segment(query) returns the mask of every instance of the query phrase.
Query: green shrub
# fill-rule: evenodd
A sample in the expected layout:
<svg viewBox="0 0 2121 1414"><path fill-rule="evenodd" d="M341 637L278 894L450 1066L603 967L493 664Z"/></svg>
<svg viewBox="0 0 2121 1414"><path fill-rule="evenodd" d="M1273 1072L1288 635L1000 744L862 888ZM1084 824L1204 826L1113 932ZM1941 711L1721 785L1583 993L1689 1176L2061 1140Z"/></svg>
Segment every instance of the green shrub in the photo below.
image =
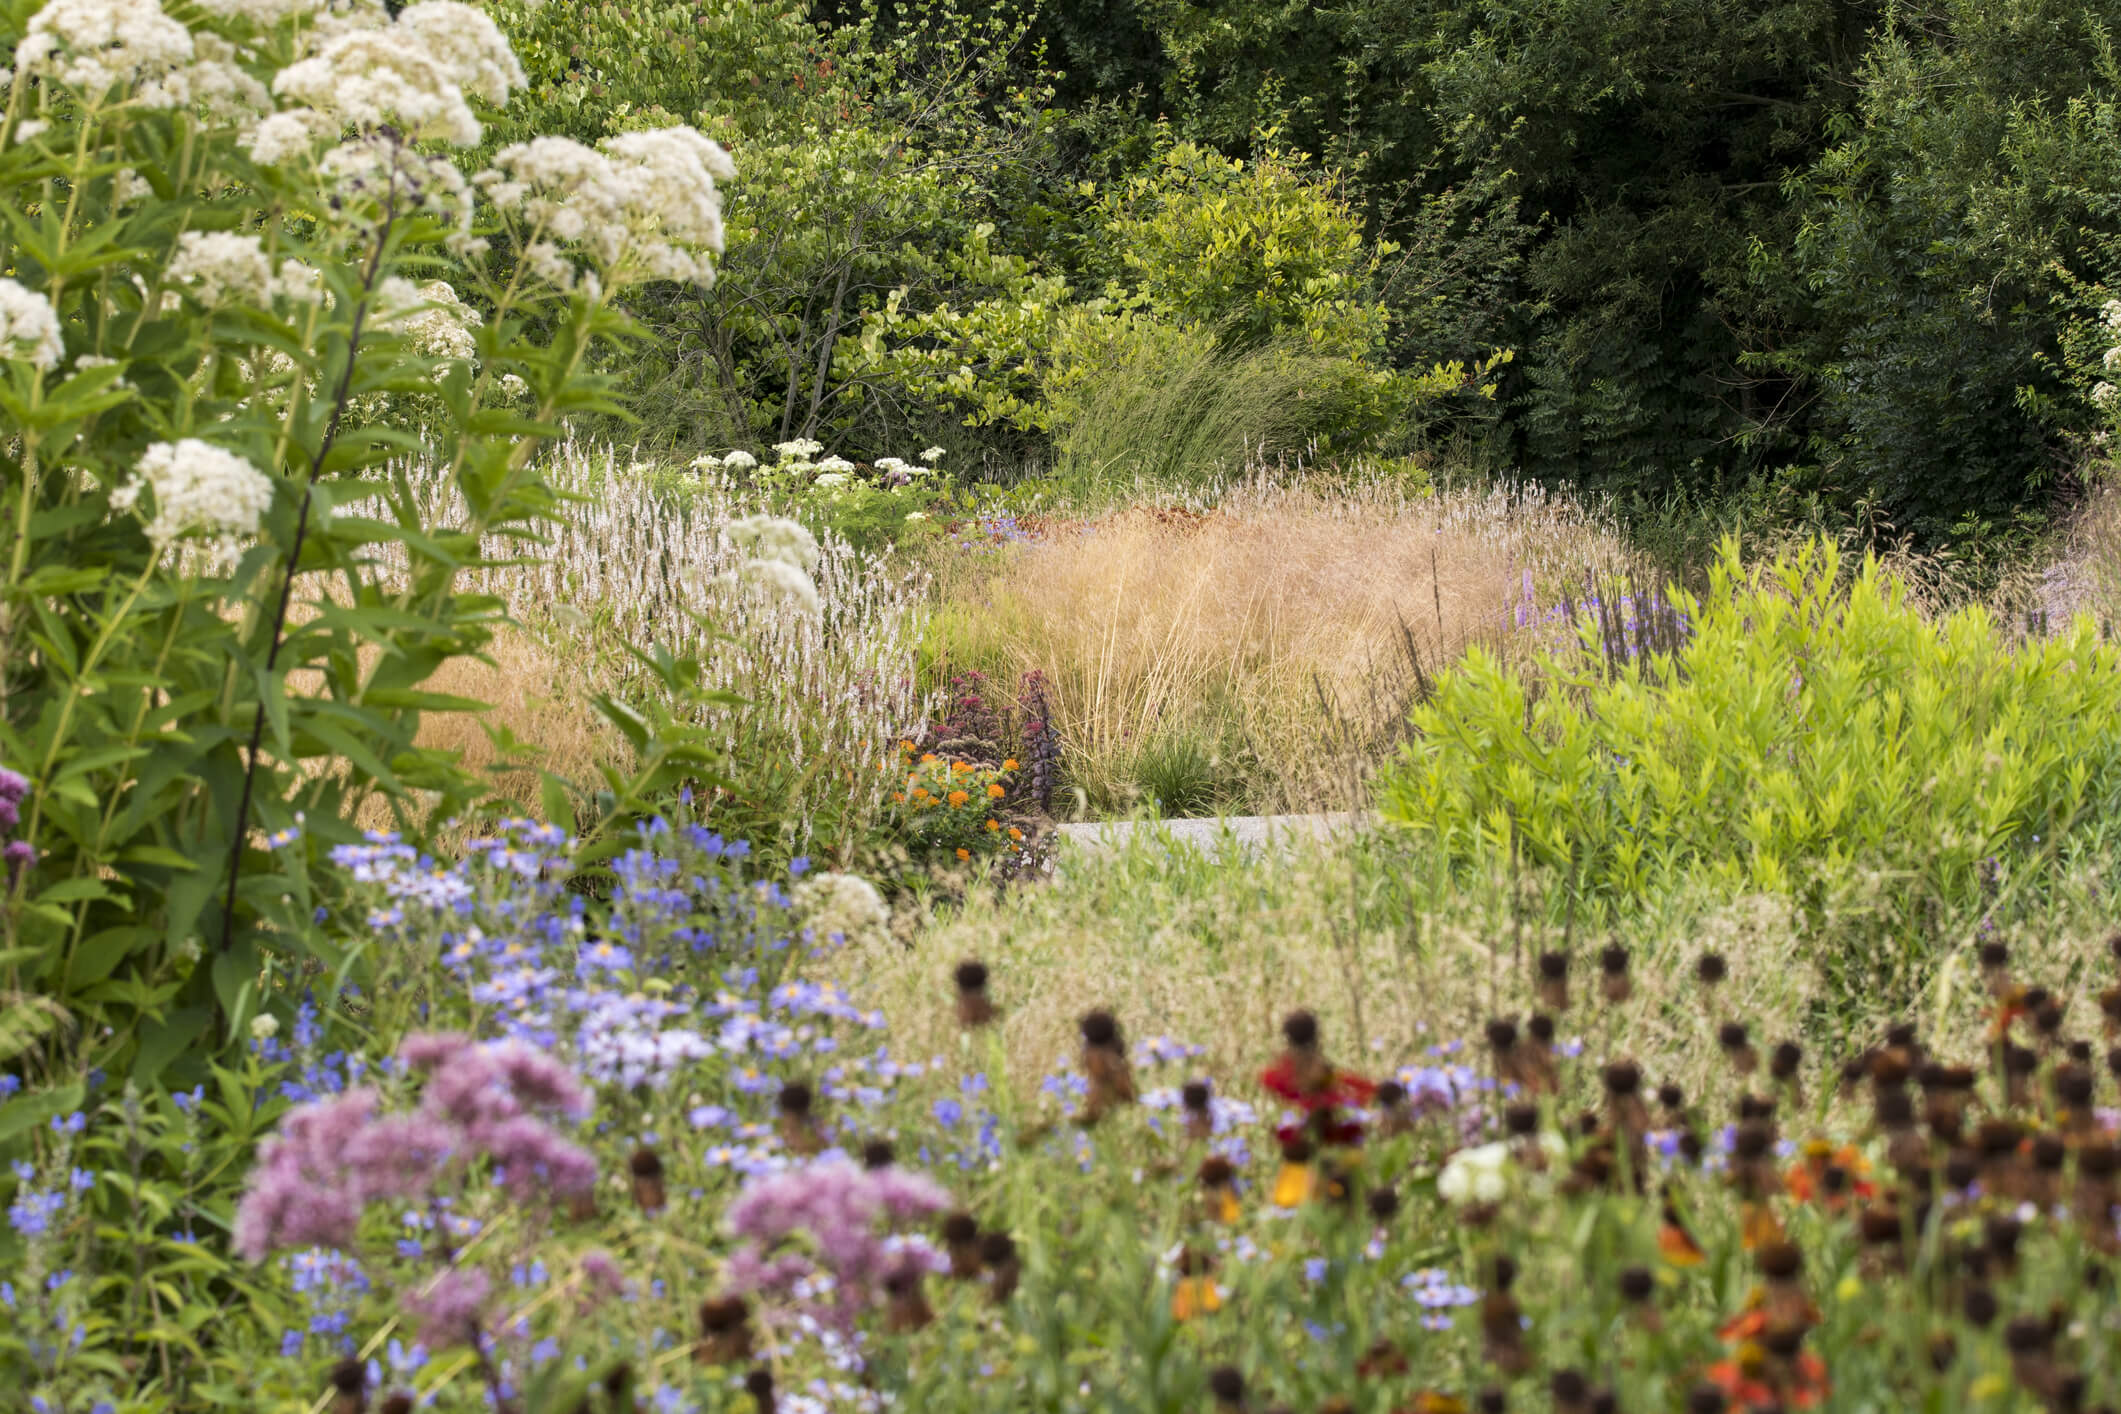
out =
<svg viewBox="0 0 2121 1414"><path fill-rule="evenodd" d="M1905 583L1869 558L1848 578L1836 550L1816 544L1748 572L1729 546L1700 598L1672 589L1669 606L1686 628L1684 646L1609 670L1594 634L1545 654L1525 677L1476 648L1413 716L1418 736L1382 789L1382 813L1462 861L1508 855L1514 844L1530 859L1577 874L1585 891L1618 900L1646 893L1690 870L1733 891L1795 892L1849 870L1898 871L1899 884L1956 907L1977 900L2009 856L2057 846L2059 832L2100 822L2121 789L2121 659L2085 618L2053 638L2014 644L1980 606L1932 620L1911 604Z"/></svg>

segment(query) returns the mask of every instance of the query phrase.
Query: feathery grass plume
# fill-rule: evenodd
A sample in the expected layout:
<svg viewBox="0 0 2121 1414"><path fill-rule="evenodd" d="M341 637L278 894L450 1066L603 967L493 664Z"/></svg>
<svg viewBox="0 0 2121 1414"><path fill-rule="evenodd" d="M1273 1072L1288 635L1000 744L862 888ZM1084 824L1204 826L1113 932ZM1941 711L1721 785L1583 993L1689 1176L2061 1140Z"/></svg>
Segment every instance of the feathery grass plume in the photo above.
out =
<svg viewBox="0 0 2121 1414"><path fill-rule="evenodd" d="M1089 1085L1075 1122L1085 1127L1094 1125L1114 1108L1135 1103L1138 1097L1133 1075L1118 1022L1111 1012L1100 1009L1086 1014L1078 1024L1082 1039L1081 1066Z"/></svg>
<svg viewBox="0 0 2121 1414"><path fill-rule="evenodd" d="M704 1300L697 1311L700 1335L694 1346L694 1358L697 1363L714 1366L734 1366L749 1360L754 1352L749 1306L742 1296L732 1294Z"/></svg>
<svg viewBox="0 0 2121 1414"><path fill-rule="evenodd" d="M663 1167L660 1158L652 1148L642 1146L632 1154L628 1163L632 1197L644 1215L654 1217L661 1213L667 1205Z"/></svg>
<svg viewBox="0 0 2121 1414"><path fill-rule="evenodd" d="M969 1212L957 1211L945 1216L940 1227L949 1263L949 1273L954 1279L968 1280L978 1277L982 1270L979 1241L980 1235L977 1220Z"/></svg>
<svg viewBox="0 0 2121 1414"><path fill-rule="evenodd" d="M959 1025L966 1029L977 1029L993 1022L997 1016L988 992L989 970L983 962L972 958L958 964L954 972L956 991L956 1016Z"/></svg>

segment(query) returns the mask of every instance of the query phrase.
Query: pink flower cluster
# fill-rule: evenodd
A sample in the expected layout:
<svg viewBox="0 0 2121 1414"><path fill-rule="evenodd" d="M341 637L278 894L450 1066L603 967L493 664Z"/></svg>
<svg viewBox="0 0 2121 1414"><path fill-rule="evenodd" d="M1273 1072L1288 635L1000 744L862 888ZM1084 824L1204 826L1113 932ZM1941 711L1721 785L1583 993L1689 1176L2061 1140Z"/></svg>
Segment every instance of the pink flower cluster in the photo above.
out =
<svg viewBox="0 0 2121 1414"><path fill-rule="evenodd" d="M495 1182L521 1201L583 1193L595 1183L595 1161L552 1126L553 1117L586 1117L591 1099L576 1077L561 1064L520 1042L477 1043L457 1034L425 1034L408 1037L399 1050L401 1061L429 1074L416 1110L382 1114L380 1092L368 1086L295 1109L265 1145L235 1217L236 1248L253 1261L274 1250L319 1245L351 1250L366 1205L386 1199L432 1203L446 1186L459 1184L478 1159L489 1160Z"/></svg>
<svg viewBox="0 0 2121 1414"><path fill-rule="evenodd" d="M790 1292L824 1274L833 1280L833 1302L816 1313L843 1329L851 1328L857 1314L893 1275L934 1269L933 1254L923 1243L895 1238L889 1230L922 1223L953 1205L949 1193L928 1178L892 1165L869 1171L842 1160L827 1160L765 1176L746 1185L727 1212L731 1232L748 1240L730 1261L731 1286L738 1291ZM806 1233L816 1257L797 1250L774 1251L787 1237Z"/></svg>

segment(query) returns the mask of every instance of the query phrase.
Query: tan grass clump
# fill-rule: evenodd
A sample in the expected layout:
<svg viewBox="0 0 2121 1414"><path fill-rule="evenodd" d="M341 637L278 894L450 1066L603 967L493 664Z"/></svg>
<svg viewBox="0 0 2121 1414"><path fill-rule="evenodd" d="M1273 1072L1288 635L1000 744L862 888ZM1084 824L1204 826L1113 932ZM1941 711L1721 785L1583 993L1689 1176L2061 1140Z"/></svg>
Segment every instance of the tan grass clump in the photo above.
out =
<svg viewBox="0 0 2121 1414"><path fill-rule="evenodd" d="M1262 810L1346 808L1350 768L1392 738L1419 683L1474 643L1508 636L1525 608L1542 614L1567 592L1580 594L1587 571L1627 569L1628 559L1606 519L1577 502L1530 486L1416 495L1379 480L1285 484L1260 476L1225 493L1210 509L1137 508L1050 529L1042 541L998 557L947 564L933 652L938 673L977 669L1005 679L1036 669L1045 675L1069 777L1093 808L1126 808L1138 794L1143 756L1178 741L1196 743L1243 779L1244 804Z"/></svg>

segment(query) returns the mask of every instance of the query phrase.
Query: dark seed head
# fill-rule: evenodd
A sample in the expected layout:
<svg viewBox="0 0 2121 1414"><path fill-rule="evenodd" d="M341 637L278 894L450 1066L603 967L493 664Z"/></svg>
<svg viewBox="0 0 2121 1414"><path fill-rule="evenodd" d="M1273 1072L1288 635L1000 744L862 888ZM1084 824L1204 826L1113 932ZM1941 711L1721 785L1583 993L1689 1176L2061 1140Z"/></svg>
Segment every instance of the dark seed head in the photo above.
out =
<svg viewBox="0 0 2121 1414"><path fill-rule="evenodd" d="M1978 1170L1976 1159L1971 1153L1963 1149L1955 1149L1947 1157L1944 1168L1944 1178L1948 1187L1962 1191L1970 1187L1976 1181Z"/></svg>
<svg viewBox="0 0 2121 1414"><path fill-rule="evenodd" d="M2037 1168L2050 1173L2059 1171L2067 1159L2067 1149L2063 1139L2052 1133L2042 1133L2034 1138L2031 1153L2033 1161Z"/></svg>
<svg viewBox="0 0 2121 1414"><path fill-rule="evenodd" d="M1905 1088L1894 1088L1880 1092L1876 1098L1875 1111L1878 1122L1883 1126L1890 1129L1906 1128L1914 1123L1913 1098Z"/></svg>
<svg viewBox="0 0 2121 1414"><path fill-rule="evenodd" d="M1090 1046L1102 1049L1116 1049L1119 1041L1119 1025L1110 1011L1096 1010L1085 1015L1080 1021L1080 1030L1084 1041Z"/></svg>
<svg viewBox="0 0 2121 1414"><path fill-rule="evenodd" d="M1724 1392L1714 1384L1703 1382L1694 1386L1687 1398L1687 1414L1725 1414L1727 1402Z"/></svg>
<svg viewBox="0 0 2121 1414"><path fill-rule="evenodd" d="M1988 1251L1999 1260L2007 1262L2015 1257L2017 1248L2022 1232L2022 1225L2013 1217L2002 1214L1990 1215L1984 1225L1984 1243Z"/></svg>
<svg viewBox="0 0 2121 1414"><path fill-rule="evenodd" d="M1202 1162L1197 1174L1198 1181L1203 1187L1214 1188L1229 1185L1235 1178L1235 1168L1229 1159L1221 1155L1211 1155Z"/></svg>
<svg viewBox="0 0 2121 1414"><path fill-rule="evenodd" d="M1678 1110L1684 1106L1684 1092L1677 1084L1666 1083L1658 1086L1657 1095L1659 1103L1669 1110Z"/></svg>
<svg viewBox="0 0 2121 1414"><path fill-rule="evenodd" d="M989 973L987 966L979 960L967 960L958 964L954 972L955 983L961 993L980 993L988 985Z"/></svg>
<svg viewBox="0 0 2121 1414"><path fill-rule="evenodd" d="M1719 984L1725 980L1728 974L1726 961L1721 954L1713 952L1705 952L1697 960L1695 971L1697 979L1705 985L1712 986Z"/></svg>
<svg viewBox="0 0 2121 1414"><path fill-rule="evenodd" d="M1632 1062L1620 1061L1609 1064L1604 1068L1603 1079L1607 1091L1616 1098L1624 1098L1634 1094L1640 1089L1641 1077L1639 1068Z"/></svg>
<svg viewBox="0 0 2121 1414"><path fill-rule="evenodd" d="M1244 1397L1244 1381L1240 1371L1233 1366L1226 1365L1216 1367L1209 1375L1209 1391L1218 1402L1230 1405L1239 1405Z"/></svg>
<svg viewBox="0 0 2121 1414"><path fill-rule="evenodd" d="M1388 1223L1399 1212L1400 1202L1395 1189L1389 1185L1371 1189L1366 1201L1371 1217L1378 1223Z"/></svg>
<svg viewBox="0 0 2121 1414"><path fill-rule="evenodd" d="M1978 952L1979 964L1984 970L1999 971L2008 965L2010 955L2008 946L2002 942L1993 941L1981 944Z"/></svg>
<svg viewBox="0 0 2121 1414"><path fill-rule="evenodd" d="M1527 1031L1531 1039L1543 1047L1551 1047L1555 1039L1556 1027L1554 1019L1546 1014L1535 1013L1527 1021Z"/></svg>
<svg viewBox="0 0 2121 1414"><path fill-rule="evenodd" d="M2004 1330L2004 1338L2007 1349L2014 1355L2022 1356L2041 1353L2051 1344L2053 1334L2051 1326L2045 1318L2033 1316L2020 1316L2007 1323Z"/></svg>
<svg viewBox="0 0 2121 1414"><path fill-rule="evenodd" d="M1612 944L1602 949L1600 955L1601 972L1609 977L1625 976L1628 972L1630 957L1628 949L1618 944Z"/></svg>
<svg viewBox="0 0 2121 1414"><path fill-rule="evenodd" d="M778 1095L777 1104L781 1113L793 1117L807 1116L811 1109L814 1097L811 1087L805 1082L795 1081L784 1085Z"/></svg>
<svg viewBox="0 0 2121 1414"><path fill-rule="evenodd" d="M1542 952L1538 959L1538 971L1541 979L1549 982L1565 980L1568 970L1568 957L1566 953L1558 951Z"/></svg>
<svg viewBox="0 0 2121 1414"><path fill-rule="evenodd" d="M1485 1029L1487 1041L1492 1050L1499 1054L1506 1053L1515 1047L1519 1035L1515 1023L1505 1019L1495 1019L1488 1022Z"/></svg>
<svg viewBox="0 0 2121 1414"><path fill-rule="evenodd" d="M349 1356L334 1365L328 1377L333 1390L341 1395L360 1396L366 1391L367 1373L365 1362Z"/></svg>
<svg viewBox="0 0 2121 1414"><path fill-rule="evenodd" d="M1476 1399L1476 1407L1480 1414L1507 1414L1507 1397L1504 1390L1495 1386L1487 1386L1480 1391Z"/></svg>
<svg viewBox="0 0 2121 1414"><path fill-rule="evenodd" d="M1985 1285L1974 1285L1966 1290L1962 1303L1963 1313L1968 1322L1978 1328L1984 1329L1993 1323L1999 1313L1998 1301L1992 1289Z"/></svg>
<svg viewBox="0 0 2121 1414"><path fill-rule="evenodd" d="M658 1179L662 1177L663 1169L658 1155L651 1148L643 1147L636 1150L629 1159L629 1170L636 1178L651 1179Z"/></svg>
<svg viewBox="0 0 2121 1414"><path fill-rule="evenodd" d="M1282 1023L1282 1031L1285 1039L1290 1046L1297 1049L1308 1049L1318 1045L1319 1031L1318 1023L1314 1014L1307 1010L1299 1010L1289 1014Z"/></svg>
<svg viewBox="0 0 2121 1414"><path fill-rule="evenodd" d="M1404 1084L1396 1080L1388 1080L1379 1085L1376 1092L1376 1097L1380 1107L1389 1109L1406 1102L1407 1094Z"/></svg>
<svg viewBox="0 0 2121 1414"><path fill-rule="evenodd" d="M948 1214L943 1220L940 1231L947 1242L957 1246L972 1242L978 1237L977 1220L969 1213L960 1211Z"/></svg>
<svg viewBox="0 0 2121 1414"><path fill-rule="evenodd" d="M1588 1393L1588 1381L1582 1373L1573 1369L1563 1369L1554 1372L1550 1379L1550 1393L1557 1404L1578 1404L1584 1401Z"/></svg>
<svg viewBox="0 0 2121 1414"><path fill-rule="evenodd" d="M1782 1041L1773 1048L1770 1058L1770 1073L1776 1080L1786 1082L1796 1077L1803 1058L1802 1048L1792 1041Z"/></svg>
<svg viewBox="0 0 2121 1414"><path fill-rule="evenodd" d="M1732 1021L1721 1024L1718 1031L1718 1041L1720 1046L1727 1051L1734 1051L1746 1048L1749 1042L1748 1029L1743 1023Z"/></svg>
<svg viewBox="0 0 2121 1414"><path fill-rule="evenodd" d="M1539 1113L1536 1107L1528 1104L1509 1105L1504 1114L1506 1132L1513 1137L1525 1137L1534 1133L1538 1127Z"/></svg>
<svg viewBox="0 0 2121 1414"><path fill-rule="evenodd" d="M863 1144L861 1152L862 1165L866 1170L875 1171L890 1167L895 1161L895 1149L890 1141L881 1139L870 1139Z"/></svg>
<svg viewBox="0 0 2121 1414"><path fill-rule="evenodd" d="M1784 1281L1794 1278L1802 1268L1802 1252L1795 1244L1787 1241L1777 1241L1765 1244L1757 1251L1757 1260L1763 1274L1774 1280Z"/></svg>
<svg viewBox="0 0 2121 1414"><path fill-rule="evenodd" d="M990 1231L983 1234L980 1239L980 1253L983 1263L991 1268L1006 1266L1015 1260L1016 1254L1013 1240L1004 1232Z"/></svg>
<svg viewBox="0 0 2121 1414"><path fill-rule="evenodd" d="M2072 1109L2080 1110L2089 1106L2093 1099L2095 1086L2092 1074L2080 1064L2073 1062L2058 1069L2053 1080L2056 1097L2065 1105Z"/></svg>
<svg viewBox="0 0 2121 1414"><path fill-rule="evenodd" d="M1733 1138L1733 1153L1741 1159L1758 1160L1768 1153L1773 1142L1773 1131L1771 1126L1761 1121L1746 1121L1737 1126Z"/></svg>
<svg viewBox="0 0 2121 1414"><path fill-rule="evenodd" d="M1622 1297L1630 1303L1639 1304L1650 1299L1654 1291L1654 1278L1649 1268L1637 1265L1623 1269L1619 1277L1619 1287Z"/></svg>
<svg viewBox="0 0 2121 1414"><path fill-rule="evenodd" d="M1517 1265L1512 1257L1506 1254L1497 1254L1490 1265L1491 1289L1500 1292L1508 1292L1513 1285L1518 1272Z"/></svg>
<svg viewBox="0 0 2121 1414"><path fill-rule="evenodd" d="M736 1329L744 1324L748 1316L748 1306L743 1297L732 1295L705 1300L699 1308L699 1320L703 1333L710 1335L722 1334Z"/></svg>
<svg viewBox="0 0 2121 1414"><path fill-rule="evenodd" d="M746 1390L756 1399L762 1401L772 1397L774 1390L774 1381L770 1370L762 1367L754 1369L746 1376L745 1383Z"/></svg>
<svg viewBox="0 0 2121 1414"><path fill-rule="evenodd" d="M1189 1112L1204 1113L1208 1111L1210 1102L1210 1088L1205 1081L1188 1081L1182 1088L1181 1095L1184 1108Z"/></svg>

